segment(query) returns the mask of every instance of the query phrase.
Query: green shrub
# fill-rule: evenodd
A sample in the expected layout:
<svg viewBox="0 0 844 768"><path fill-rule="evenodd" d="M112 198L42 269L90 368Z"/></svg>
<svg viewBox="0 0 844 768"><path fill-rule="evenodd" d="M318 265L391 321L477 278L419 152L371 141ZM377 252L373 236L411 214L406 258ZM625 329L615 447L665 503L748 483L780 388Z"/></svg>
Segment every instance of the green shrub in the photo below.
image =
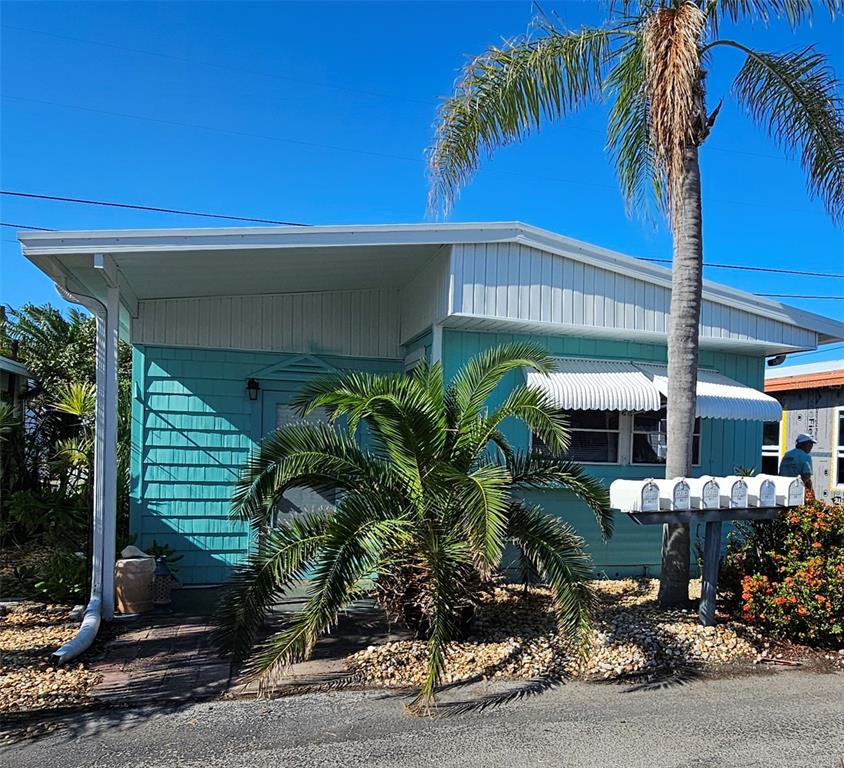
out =
<svg viewBox="0 0 844 768"><path fill-rule="evenodd" d="M737 526L737 535L731 538L724 570L725 583L733 587L735 605L744 621L761 626L777 636L805 644L844 646L844 506L831 506L815 501L788 512L779 520L768 523L756 523Z"/></svg>
<svg viewBox="0 0 844 768"><path fill-rule="evenodd" d="M47 557L36 576L39 580L35 582L34 589L49 602L64 603L80 602L84 597L87 580L87 563L85 557L80 553L63 550L55 550Z"/></svg>

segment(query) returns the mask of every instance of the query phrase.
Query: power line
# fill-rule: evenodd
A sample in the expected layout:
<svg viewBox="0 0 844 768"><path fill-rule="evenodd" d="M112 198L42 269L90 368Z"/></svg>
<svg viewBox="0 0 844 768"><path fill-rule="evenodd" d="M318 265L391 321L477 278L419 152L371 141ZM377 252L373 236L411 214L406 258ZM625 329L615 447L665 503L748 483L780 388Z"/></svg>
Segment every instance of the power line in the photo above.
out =
<svg viewBox="0 0 844 768"><path fill-rule="evenodd" d="M192 211L154 206L106 201L6 190L0 190L0 195L24 198L134 210L255 223L272 224L292 226L314 226L306 223ZM844 279L844 274L791 270L782 268L716 263L704 263L704 267L779 274L797 275L805 277L835 278ZM782 298L825 299L839 300L844 298L839 296L823 296L774 293L760 293L759 296ZM47 228L27 225L0 223L0 226L4 226L21 229L51 231ZM671 264L671 259L641 258L640 261Z"/></svg>
<svg viewBox="0 0 844 768"><path fill-rule="evenodd" d="M76 198L5 190L0 190L0 195L43 200L136 210L217 219L257 223L293 226L311 226L311 225L295 222L220 214L216 213L199 212L153 206ZM40 229L37 227L27 227L20 228L33 229Z"/></svg>
<svg viewBox="0 0 844 768"><path fill-rule="evenodd" d="M835 300L844 300L844 296L818 295L791 294L777 293L756 293L755 295L762 297L787 298L798 299L812 299Z"/></svg>
<svg viewBox="0 0 844 768"><path fill-rule="evenodd" d="M757 271L774 273L795 275L807 277L841 278L844 279L844 274L816 272L768 267L761 267L745 265L724 264L714 263L704 263L703 266L709 268L732 269L746 271ZM642 261L672 264L672 259L642 258Z"/></svg>
<svg viewBox="0 0 844 768"><path fill-rule="evenodd" d="M4 222L0 222L0 226L9 228L30 230L41 231L54 231L47 228L40 227L28 225L11 223ZM18 242L16 241L8 241L11 242Z"/></svg>

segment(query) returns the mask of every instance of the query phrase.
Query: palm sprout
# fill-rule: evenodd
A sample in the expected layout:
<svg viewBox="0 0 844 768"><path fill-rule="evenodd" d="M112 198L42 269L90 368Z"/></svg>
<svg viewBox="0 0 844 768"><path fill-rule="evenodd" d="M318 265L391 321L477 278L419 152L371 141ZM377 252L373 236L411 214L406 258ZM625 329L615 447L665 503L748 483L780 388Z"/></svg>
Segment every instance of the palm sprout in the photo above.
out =
<svg viewBox="0 0 844 768"><path fill-rule="evenodd" d="M252 655L248 667L270 691L280 669L307 656L320 635L330 631L343 608L363 594L365 580L375 574L376 590L397 593L428 643L428 672L413 708L430 707L444 668L446 644L457 636L482 582L500 568L506 544L511 541L551 587L560 624L576 644L584 642L591 604L591 562L582 549L583 541L564 522L521 500L517 489L553 485L570 490L592 509L604 537L611 535L612 521L606 489L571 462L559 457L570 441L565 414L542 393L519 386L493 408L489 399L507 374L525 367L544 372L552 370L553 359L533 344L510 344L473 358L446 386L440 364L423 364L409 376L342 373L306 384L296 402L303 415L324 407L333 423L284 426L266 438L243 471L234 494L233 516L250 524L256 536L256 550L240 568L222 606L216 638L221 647L241 658ZM286 489L301 487L340 492L336 507L292 518L272 527L273 511ZM308 599L303 609L270 639L254 647L258 630L267 613L295 582L308 578ZM505 421L519 420L556 451L555 455L523 454L513 449L500 429Z"/></svg>

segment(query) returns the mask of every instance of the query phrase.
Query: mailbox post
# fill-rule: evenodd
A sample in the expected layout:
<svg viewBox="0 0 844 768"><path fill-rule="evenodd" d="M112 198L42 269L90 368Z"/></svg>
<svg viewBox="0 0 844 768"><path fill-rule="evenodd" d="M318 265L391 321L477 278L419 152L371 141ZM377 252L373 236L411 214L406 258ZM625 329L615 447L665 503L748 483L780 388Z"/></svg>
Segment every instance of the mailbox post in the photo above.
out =
<svg viewBox="0 0 844 768"><path fill-rule="evenodd" d="M718 579L720 567L720 546L723 522L738 520L772 520L788 509L803 503L803 491L802 482L797 486L791 478L777 478L761 475L749 478L732 476L666 480L614 481L610 488L611 503L614 511L622 512L641 525L684 524L705 524L704 551L699 621L702 626L714 626ZM646 497L645 489L651 491L656 486L659 490L659 504L630 504Z"/></svg>

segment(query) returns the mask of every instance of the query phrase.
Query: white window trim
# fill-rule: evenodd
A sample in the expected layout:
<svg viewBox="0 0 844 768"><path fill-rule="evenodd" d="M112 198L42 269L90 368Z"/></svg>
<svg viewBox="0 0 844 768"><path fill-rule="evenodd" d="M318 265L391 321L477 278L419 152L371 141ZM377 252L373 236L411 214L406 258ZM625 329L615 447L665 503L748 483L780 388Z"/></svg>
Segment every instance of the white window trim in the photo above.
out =
<svg viewBox="0 0 844 768"><path fill-rule="evenodd" d="M625 425L625 417L628 415L622 412L618 412L619 420L619 425L618 430L602 429L570 429L571 432L604 432L618 435L617 448L617 455L619 459L613 462L609 461L586 461L572 458L571 460L583 465L606 466L623 466L621 459L623 457L624 439L625 435L629 431ZM534 434L532 430L529 433L529 452L533 452L533 447Z"/></svg>
<svg viewBox="0 0 844 768"><path fill-rule="evenodd" d="M775 456L780 460L782 457L782 448L784 443L783 434L785 427L785 419L781 419L778 423L778 436L776 444L766 444L763 442L761 451L763 456Z"/></svg>
<svg viewBox="0 0 844 768"><path fill-rule="evenodd" d="M834 474L834 482L832 486L835 490L839 490L844 489L844 477L840 476L838 472L839 460L844 458L844 432L841 428L844 415L844 406L839 406L833 409L833 425L832 458Z"/></svg>
<svg viewBox="0 0 844 768"><path fill-rule="evenodd" d="M630 443L628 453L628 465L638 467L664 467L666 463L642 462L634 462L633 457L633 434L651 434L641 430L635 430L634 413L630 413L630 427L629 431L630 439ZM701 418L701 423L700 432L692 434L698 437L699 444L698 455L699 461L691 463L693 467L702 467L703 447L703 441L702 437L703 429L703 421Z"/></svg>

